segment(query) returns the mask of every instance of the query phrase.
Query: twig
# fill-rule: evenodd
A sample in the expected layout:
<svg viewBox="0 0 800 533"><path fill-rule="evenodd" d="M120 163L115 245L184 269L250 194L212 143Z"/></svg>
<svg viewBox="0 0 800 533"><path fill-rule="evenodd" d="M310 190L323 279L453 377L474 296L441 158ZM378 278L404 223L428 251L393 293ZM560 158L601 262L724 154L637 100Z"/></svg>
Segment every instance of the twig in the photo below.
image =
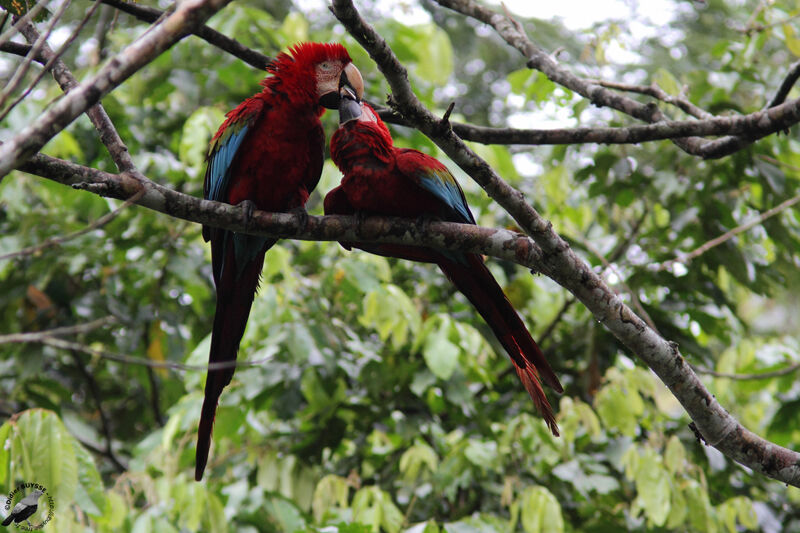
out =
<svg viewBox="0 0 800 533"><path fill-rule="evenodd" d="M39 51L42 47L69 5L71 0L63 0L55 14L52 17L43 35L33 43L30 53L30 57L26 56L15 72L11 79L0 94L0 109L4 106L6 100L17 88L24 78L34 57L38 55Z"/></svg>
<svg viewBox="0 0 800 533"><path fill-rule="evenodd" d="M251 361L228 361L212 363L205 365L195 365L165 361L161 362L142 358L110 352L79 343L48 336L40 336L37 340L27 342L36 342L57 348L68 350L76 350L103 359L111 360L119 363L143 366L153 368L160 368L185 371L200 371L215 370L235 367L237 369L260 366L272 360L273 356Z"/></svg>
<svg viewBox="0 0 800 533"><path fill-rule="evenodd" d="M688 99L678 96L673 96L667 93L658 85L655 82L650 85L637 85L606 81L602 80L588 80L603 87L641 94L653 97L659 100L677 107L689 115L701 119L709 119L714 118L714 115L706 111L691 103Z"/></svg>
<svg viewBox="0 0 800 533"><path fill-rule="evenodd" d="M753 33L758 33L777 26L782 26L800 18L800 14L795 14L779 21L765 25L758 24L754 24L752 20L748 22L745 28L738 29L737 31L750 35ZM753 14L756 15L757 11Z"/></svg>
<svg viewBox="0 0 800 533"><path fill-rule="evenodd" d="M46 249L59 246L68 241L102 227L107 224L119 215L122 211L130 206L140 199L144 192L143 190L138 192L130 198L124 201L124 203L112 211L99 218L84 228L75 232L62 236L49 238L39 245L32 246L15 252L11 252L4 255L0 255L0 261L36 254L40 253Z"/></svg>
<svg viewBox="0 0 800 533"><path fill-rule="evenodd" d="M129 154L126 146L120 137L103 106L98 102L85 112L100 135L101 142L106 146L112 159L120 172L128 172L137 178L143 178L135 166ZM41 55L47 59L47 65L52 65L52 75L62 89L66 93L78 86L78 82L63 61L45 44L41 49ZM34 25L29 23L21 27L21 31L28 41L34 41L38 39L39 35ZM92 11L101 4L96 1L92 7Z"/></svg>
<svg viewBox="0 0 800 533"><path fill-rule="evenodd" d="M90 322L73 326L60 327L37 332L9 334L0 336L0 344L17 343L35 342L43 336L56 337L64 335L70 335L87 333L99 328L112 324L116 322L116 318L112 316L107 316Z"/></svg>
<svg viewBox="0 0 800 533"><path fill-rule="evenodd" d="M108 417L103 407L102 396L97 381L84 364L77 350L69 350L76 367L85 380L97 408L100 419L100 424L102 432L105 438L105 454L114 465L119 472L125 471L125 467L116 456L113 450L113 437Z"/></svg>
<svg viewBox="0 0 800 533"><path fill-rule="evenodd" d="M22 56L27 56L30 52L32 47L30 45L14 42L8 42L0 44L0 51L17 55ZM41 54L37 54L33 59L33 60L43 64L46 60L42 56Z"/></svg>
<svg viewBox="0 0 800 533"><path fill-rule="evenodd" d="M94 67L106 58L106 50L105 46L107 37L110 33L109 22L113 27L114 17L118 12L108 5L103 5L95 27L94 38L97 44L92 56L91 63Z"/></svg>
<svg viewBox="0 0 800 533"><path fill-rule="evenodd" d="M271 58L247 47L237 41L202 24L196 28L192 33L213 45L235 56L259 70L264 71ZM118 0L100 0L104 3L128 14L132 15L140 20L151 23L157 20L164 12L150 7Z"/></svg>
<svg viewBox="0 0 800 533"><path fill-rule="evenodd" d="M36 61L38 57L47 56L47 62L33 81L29 84L28 88L19 95L0 115L1 122L10 112L17 105L33 90L54 64L69 47L79 35L85 25L99 6L101 0L95 0L95 2L82 19L77 26L55 54L42 54L41 51L46 47L48 51L50 50L45 41L40 48L34 52L35 46L32 49L33 54L32 59ZM22 26L23 33L26 27L34 28L31 23Z"/></svg>
<svg viewBox="0 0 800 533"><path fill-rule="evenodd" d="M697 373L709 375L714 377L725 378L736 380L750 380L769 379L784 376L800 370L800 363L793 363L793 364L778 370L767 372L759 373L743 374L720 372L694 365L691 365Z"/></svg>
<svg viewBox="0 0 800 533"><path fill-rule="evenodd" d="M128 470L128 466L123 463L115 456L111 456L106 449L100 448L93 443L88 441L84 439L79 436L75 436L81 444L81 445L98 455L101 456L107 457L111 459L114 466L120 474L124 473Z"/></svg>
<svg viewBox="0 0 800 533"><path fill-rule="evenodd" d="M800 60L791 65L787 74L777 92L773 98L767 106L768 107L774 107L784 102L789 93L794 85L800 77Z"/></svg>
<svg viewBox="0 0 800 533"><path fill-rule="evenodd" d="M184 0L178 4L176 11L152 31L128 46L110 61L96 74L76 87L32 123L0 147L0 177L3 177L33 155L57 133L62 130L82 113L152 60L166 50L217 11L226 5L231 0Z"/></svg>
<svg viewBox="0 0 800 533"><path fill-rule="evenodd" d="M11 27L0 35L0 45L6 44L18 31L18 25L22 24L34 19L45 6L48 2L45 0L39 0L36 5L21 17L20 16Z"/></svg>
<svg viewBox="0 0 800 533"><path fill-rule="evenodd" d="M714 158L718 158L733 153L763 137L769 134L755 128L754 130L745 132L739 135L732 135L708 142L703 146L702 157L709 159ZM800 76L800 60L791 65L788 73L772 100L761 112L778 109L786 104L781 104L785 99ZM787 124L786 126L776 131L783 131L788 133L789 126L794 124Z"/></svg>
<svg viewBox="0 0 800 533"><path fill-rule="evenodd" d="M658 271L670 270L677 262L687 266L692 260L705 253L709 250L726 242L739 234L744 232L800 202L800 194L786 200L774 207L765 211L758 216L742 225L736 227L715 238L710 240L688 253L684 254L679 254L679 257L659 264L652 265L649 270Z"/></svg>

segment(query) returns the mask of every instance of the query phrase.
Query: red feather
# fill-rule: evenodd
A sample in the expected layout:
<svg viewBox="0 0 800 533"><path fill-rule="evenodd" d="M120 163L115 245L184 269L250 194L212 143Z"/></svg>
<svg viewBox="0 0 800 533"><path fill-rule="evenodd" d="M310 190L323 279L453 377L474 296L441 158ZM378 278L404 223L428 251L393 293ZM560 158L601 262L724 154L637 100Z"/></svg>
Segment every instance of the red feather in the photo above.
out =
<svg viewBox="0 0 800 533"><path fill-rule="evenodd" d="M341 126L331 140L331 156L344 175L341 185L330 192L325 199L325 214L352 214L356 213L411 217L432 216L455 222L469 223L473 220L460 189L445 166L435 159L415 150L396 148L385 125L367 104L362 104L362 116ZM449 279L468 299L487 323L510 357L516 372L553 434L558 435L558 428L550 405L541 386L542 380L559 393L563 391L558 379L517 313L485 265L481 256L475 254L439 251L429 248L403 245L342 243L345 247L354 246L376 254L422 262L436 263Z"/></svg>
<svg viewBox="0 0 800 533"><path fill-rule="evenodd" d="M271 75L262 82L263 91L246 100L226 115L226 119L212 140L204 190L206 198L233 204L249 201L259 210L285 211L304 206L320 177L324 154L325 137L319 118L324 110L319 103L316 70L318 64L327 61L342 68L351 61L344 47L337 44L304 43L278 55L267 69ZM259 280L265 253L276 240L244 236L212 227L203 227L203 236L211 242L213 270L217 292L216 307L209 358L210 363L235 362ZM201 480L207 462L215 413L220 395L234 374L234 368L209 369L198 431L195 479Z"/></svg>

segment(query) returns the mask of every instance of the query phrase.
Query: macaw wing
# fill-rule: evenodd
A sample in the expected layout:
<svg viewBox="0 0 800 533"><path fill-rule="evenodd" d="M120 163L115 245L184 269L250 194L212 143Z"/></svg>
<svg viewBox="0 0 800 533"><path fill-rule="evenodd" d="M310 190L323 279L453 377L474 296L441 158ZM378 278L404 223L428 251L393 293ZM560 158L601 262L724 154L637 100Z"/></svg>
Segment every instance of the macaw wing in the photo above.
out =
<svg viewBox="0 0 800 533"><path fill-rule="evenodd" d="M231 179L231 170L234 159L253 123L263 111L263 101L251 98L229 113L226 120L212 139L207 158L207 166L204 184L204 198L210 200L226 202Z"/></svg>
<svg viewBox="0 0 800 533"><path fill-rule="evenodd" d="M406 176L411 179L424 190L434 195L442 203L445 217L448 221L475 224L475 220L469 208L462 190L453 176L444 164L433 158L416 150L408 149L399 150L397 157L398 169Z"/></svg>

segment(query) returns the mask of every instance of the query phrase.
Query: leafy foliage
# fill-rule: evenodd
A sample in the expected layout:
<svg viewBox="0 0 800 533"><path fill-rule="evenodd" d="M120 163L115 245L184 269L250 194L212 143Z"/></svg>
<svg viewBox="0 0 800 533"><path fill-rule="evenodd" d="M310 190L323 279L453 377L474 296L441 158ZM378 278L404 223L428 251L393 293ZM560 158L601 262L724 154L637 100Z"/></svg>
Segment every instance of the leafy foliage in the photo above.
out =
<svg viewBox="0 0 800 533"><path fill-rule="evenodd" d="M7 420L0 427L0 485L6 493L22 481L38 481L53 490L58 507L50 531L282 531L458 533L490 531L774 531L800 528L800 493L745 470L695 439L686 414L669 392L557 285L494 259L489 266L553 362L567 389L557 403L561 438L550 436L493 337L465 299L433 268L345 250L332 243L284 242L270 250L239 358L261 364L239 368L219 407L209 468L202 484L191 479L204 373L127 364L77 351L30 343L0 345L0 409ZM799 188L800 149L792 134L770 137L729 158L699 162L666 141L633 146L477 147L631 303L637 303L695 365L726 373L766 373L798 362L797 275L800 223L795 210L784 211L689 262L653 269L781 204ZM39 331L114 316L116 325L73 336L82 345L154 361L203 365L207 358L214 299L209 253L196 226L132 207L103 227L35 254L0 261L0 319L4 334ZM714 112L752 112L767 104L797 52L797 35L785 21L797 14L778 3L756 9L710 0L705 8L681 3L671 24L635 46L636 62L615 66L612 51L627 46L633 20L603 21L585 32L570 31L556 22L520 19L532 37L583 75L658 85ZM553 118L587 126L629 124L629 119L593 107L536 73L486 29L446 10L410 3L415 24L395 21L403 7L363 7L409 70L412 82L424 104L441 111L456 99L454 119L488 125L533 124ZM205 148L225 112L256 90L262 74L196 38L186 38L102 101L142 171L160 183L200 197ZM118 204L16 172L0 182L0 256L85 227ZM290 2L230 4L210 25L271 56L298 40L342 40L363 72L371 101L382 102L388 88L369 58L323 9L303 14ZM782 445L798 448L798 390L792 373L759 381L703 377L722 404L754 431ZM113 172L112 162L84 117L47 144L46 153ZM452 166L481 225L511 227L513 223L478 187ZM0 128L3 136L27 123L59 90L50 85L27 98ZM112 54L137 37L146 26L120 15L106 44ZM308 209L320 214L322 197L340 178L329 161ZM420 133L393 127L397 143L441 156ZM64 59L80 77L94 70L81 53L86 44L69 50ZM79 19L83 7L71 6L63 24ZM336 117L324 117L329 136Z"/></svg>

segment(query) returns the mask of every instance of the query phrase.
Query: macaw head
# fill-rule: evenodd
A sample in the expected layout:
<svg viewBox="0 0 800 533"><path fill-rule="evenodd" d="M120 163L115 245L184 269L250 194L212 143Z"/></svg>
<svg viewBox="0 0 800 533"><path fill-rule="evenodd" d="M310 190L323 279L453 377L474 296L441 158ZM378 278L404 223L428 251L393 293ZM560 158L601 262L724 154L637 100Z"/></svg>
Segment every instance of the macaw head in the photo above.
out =
<svg viewBox="0 0 800 533"><path fill-rule="evenodd" d="M361 100L359 96L350 87L342 86L339 91L339 105L338 103L340 129L348 127L361 130L373 130L377 136L381 137L388 145L392 145L393 141L390 133L386 125L369 104Z"/></svg>
<svg viewBox="0 0 800 533"><path fill-rule="evenodd" d="M372 156L384 161L388 160L393 149L393 140L387 127L371 106L360 99L356 93L347 87L342 87L339 92L339 106L340 126L331 139L331 155L333 160L345 174L352 163L364 154L363 147L369 147L369 152Z"/></svg>
<svg viewBox="0 0 800 533"><path fill-rule="evenodd" d="M351 60L346 48L340 44L312 43L302 43L290 48L288 53L280 53L266 69L274 75L261 82L267 89L280 84L292 103L296 105L320 105L334 110L339 104L339 90L346 86L359 100L363 95L364 86L362 76Z"/></svg>

